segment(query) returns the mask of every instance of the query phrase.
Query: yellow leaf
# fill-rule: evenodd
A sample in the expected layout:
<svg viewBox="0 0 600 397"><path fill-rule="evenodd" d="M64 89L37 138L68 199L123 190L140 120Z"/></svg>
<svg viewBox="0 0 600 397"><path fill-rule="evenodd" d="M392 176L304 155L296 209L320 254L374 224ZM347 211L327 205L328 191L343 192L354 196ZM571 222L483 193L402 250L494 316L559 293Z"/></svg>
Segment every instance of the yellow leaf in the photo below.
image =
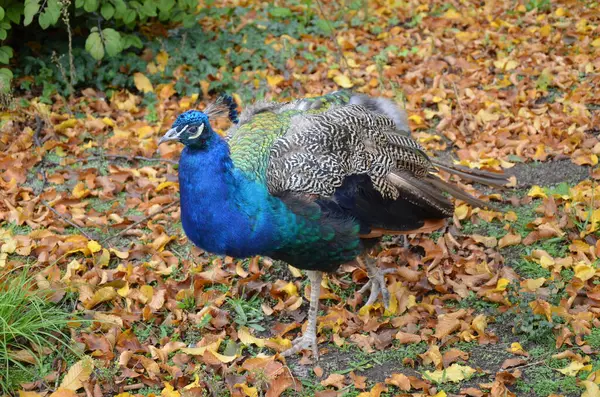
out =
<svg viewBox="0 0 600 397"><path fill-rule="evenodd" d="M480 336L485 334L485 329L487 326L487 319L485 315L481 314L478 314L473 320L471 326Z"/></svg>
<svg viewBox="0 0 600 397"><path fill-rule="evenodd" d="M126 298L129 293L130 288L129 287L129 283L126 283L123 287L118 289L117 291L118 295L119 295Z"/></svg>
<svg viewBox="0 0 600 397"><path fill-rule="evenodd" d="M343 74L337 74L333 79L336 84L341 87L346 88L350 88L354 86L352 82L349 77Z"/></svg>
<svg viewBox="0 0 600 397"><path fill-rule="evenodd" d="M501 69L507 71L515 69L519 64L518 62L512 59L506 58L502 59L501 59L494 61L494 66L499 69Z"/></svg>
<svg viewBox="0 0 600 397"><path fill-rule="evenodd" d="M156 58L156 62L159 64L158 69L162 72L164 71L169 59L169 57L168 53L164 51L161 51L157 54Z"/></svg>
<svg viewBox="0 0 600 397"><path fill-rule="evenodd" d="M543 37L548 37L550 34L552 30L552 26L547 24L540 28L540 35Z"/></svg>
<svg viewBox="0 0 600 397"><path fill-rule="evenodd" d="M101 250L102 248L100 244L97 241L93 240L89 240L87 244L87 248L89 249L91 253L95 253Z"/></svg>
<svg viewBox="0 0 600 397"><path fill-rule="evenodd" d="M194 373L194 381L183 388L183 390L188 390L202 387L200 383L200 379L197 373Z"/></svg>
<svg viewBox="0 0 600 397"><path fill-rule="evenodd" d="M241 343L242 343L247 346L254 344L259 347L264 347L265 343L264 339L261 339L251 335L247 327L242 327L238 332L238 337Z"/></svg>
<svg viewBox="0 0 600 397"><path fill-rule="evenodd" d="M19 397L41 397L41 395L36 392L26 391L19 391Z"/></svg>
<svg viewBox="0 0 600 397"><path fill-rule="evenodd" d="M416 115L413 115L409 116L409 120L413 121L414 123L418 125L422 125L423 124L423 120L421 116L414 114Z"/></svg>
<svg viewBox="0 0 600 397"><path fill-rule="evenodd" d="M563 7L558 7L560 8L556 9L555 14L557 17L562 17L566 15L566 11Z"/></svg>
<svg viewBox="0 0 600 397"><path fill-rule="evenodd" d="M70 389L68 390L76 391L83 387L83 382L85 382L89 379L94 367L94 363L90 357L86 356L81 360L75 363L68 371L60 385L61 388Z"/></svg>
<svg viewBox="0 0 600 397"><path fill-rule="evenodd" d="M457 364L455 363L443 370L429 371L425 371L424 375L426 379L431 380L438 383L455 382L455 383L471 377L476 371L476 370L468 366Z"/></svg>
<svg viewBox="0 0 600 397"><path fill-rule="evenodd" d="M267 83L271 88L275 88L285 80L283 76L279 75L272 75L274 76L269 75L265 78L267 79Z"/></svg>
<svg viewBox="0 0 600 397"><path fill-rule="evenodd" d="M459 19L463 18L463 15L457 12L454 8L450 8L443 14L442 18L449 19Z"/></svg>
<svg viewBox="0 0 600 397"><path fill-rule="evenodd" d="M84 307L87 309L90 309L99 304L103 302L109 301L117 297L117 293L113 287L104 287L96 291L90 300L89 300L84 303Z"/></svg>
<svg viewBox="0 0 600 397"><path fill-rule="evenodd" d="M177 391L175 391L173 386L169 383L168 382L164 382L164 388L161 392L161 396L166 397L179 397L182 395Z"/></svg>
<svg viewBox="0 0 600 397"><path fill-rule="evenodd" d="M143 126L136 129L136 132L139 138L142 139L143 139L153 134L154 133L154 129L151 126L147 125L145 126Z"/></svg>
<svg viewBox="0 0 600 397"><path fill-rule="evenodd" d="M116 256L121 259L127 259L129 255L129 252L125 251L119 251L113 248L110 248L109 251L113 253Z"/></svg>
<svg viewBox="0 0 600 397"><path fill-rule="evenodd" d="M500 278L497 283L497 285L495 289L495 291L500 292L505 291L510 282L511 281L505 278Z"/></svg>
<svg viewBox="0 0 600 397"><path fill-rule="evenodd" d="M196 347L192 348L182 348L181 351L182 352L186 354L193 355L199 355L199 356L203 355L206 350L208 350L212 352L217 351L219 347L222 339L218 339L218 340L209 344L205 346Z"/></svg>
<svg viewBox="0 0 600 397"><path fill-rule="evenodd" d="M442 390L442 391L439 392L434 395L433 397L447 397L447 396L446 392Z"/></svg>
<svg viewBox="0 0 600 397"><path fill-rule="evenodd" d="M134 83L136 88L140 91L145 93L154 91L152 84L148 78L143 74L139 72L135 72L133 78L134 76Z"/></svg>
<svg viewBox="0 0 600 397"><path fill-rule="evenodd" d="M596 47L600 47L600 38L596 38L598 39L593 40L591 43L592 46Z"/></svg>
<svg viewBox="0 0 600 397"><path fill-rule="evenodd" d="M583 380L585 381L581 381L581 383L585 388L586 390L582 393L581 397L600 397L600 389L598 385L592 381L588 380Z"/></svg>
<svg viewBox="0 0 600 397"><path fill-rule="evenodd" d="M115 126L115 122L111 119L107 117L104 117L102 120L102 122L108 126L113 127Z"/></svg>
<svg viewBox="0 0 600 397"><path fill-rule="evenodd" d="M561 369L557 369L557 371L562 373L564 375L573 377L577 375L579 371L580 371L586 367L582 362L577 361L573 361L566 367Z"/></svg>
<svg viewBox="0 0 600 397"><path fill-rule="evenodd" d="M239 388L238 387L242 389L245 395L249 397L257 397L258 395L258 391L256 387L251 387L244 383L238 383L233 386L237 388Z"/></svg>
<svg viewBox="0 0 600 397"><path fill-rule="evenodd" d="M60 132L68 128L70 128L74 127L77 123L77 119L69 119L62 122L58 125L54 127L55 131Z"/></svg>
<svg viewBox="0 0 600 397"><path fill-rule="evenodd" d="M466 204L462 204L455 208L455 213L456 217L460 220L462 220L466 219L469 215L469 206Z"/></svg>
<svg viewBox="0 0 600 397"><path fill-rule="evenodd" d="M72 390L61 387L59 387L56 391L52 393L49 397L78 397L77 393L76 393Z"/></svg>
<svg viewBox="0 0 600 397"><path fill-rule="evenodd" d="M581 263L574 266L574 270L575 274L576 277L583 281L586 281L590 279L595 275L596 271L596 269L590 265L583 263Z"/></svg>
<svg viewBox="0 0 600 397"><path fill-rule="evenodd" d="M297 288L295 284L291 282L288 282L285 287L282 288L282 291L286 292L288 295L289 296L298 296L298 292Z"/></svg>
<svg viewBox="0 0 600 397"><path fill-rule="evenodd" d="M513 354L522 355L527 355L527 353L523 348L519 342L513 342L508 350L510 352Z"/></svg>
<svg viewBox="0 0 600 397"><path fill-rule="evenodd" d="M288 265L288 267L290 271L295 278L299 278L302 277L302 274L299 269L296 268L290 265Z"/></svg>
<svg viewBox="0 0 600 397"><path fill-rule="evenodd" d="M85 188L85 186L84 182L78 182L73 189L72 194L74 198L79 199L86 197L90 194L89 190Z"/></svg>
<svg viewBox="0 0 600 397"><path fill-rule="evenodd" d="M176 186L177 184L176 182L170 181L160 183L155 189L155 193L156 191L157 193L166 188L172 186Z"/></svg>
<svg viewBox="0 0 600 397"><path fill-rule="evenodd" d="M229 356L223 355L219 353L212 351L211 352L217 359L223 363L227 363L231 362L237 358L238 357L237 355Z"/></svg>
<svg viewBox="0 0 600 397"><path fill-rule="evenodd" d="M534 279L525 279L523 283L528 292L534 292L538 289L545 283L546 279L547 278L541 277L540 278ZM542 259L544 258L546 257L542 257Z"/></svg>
<svg viewBox="0 0 600 397"><path fill-rule="evenodd" d="M140 292L144 298L146 300L142 303L146 303L150 301L151 301L152 298L154 293L153 287L149 285L144 285L139 288Z"/></svg>

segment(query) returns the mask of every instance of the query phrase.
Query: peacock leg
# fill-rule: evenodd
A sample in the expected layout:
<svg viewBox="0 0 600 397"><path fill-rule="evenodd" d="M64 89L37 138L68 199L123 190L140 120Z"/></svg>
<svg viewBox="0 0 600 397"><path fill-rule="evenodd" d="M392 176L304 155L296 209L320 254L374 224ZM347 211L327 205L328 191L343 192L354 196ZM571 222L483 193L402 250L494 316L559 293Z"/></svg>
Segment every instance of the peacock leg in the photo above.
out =
<svg viewBox="0 0 600 397"><path fill-rule="evenodd" d="M390 299L390 295L387 288L384 275L395 272L395 269L381 269L377 267L376 263L377 262L364 253L364 262L363 260L362 255L357 257L358 262L367 269L369 280L359 291L361 294L370 289L370 295L365 305L372 305L377 299L381 291L381 293L383 302L386 309L389 308Z"/></svg>
<svg viewBox="0 0 600 397"><path fill-rule="evenodd" d="M308 271L308 276L311 283L310 304L308 315L306 331L304 332L302 336L293 341L293 346L281 354L284 356L290 356L307 348L312 348L313 356L318 361L317 330L317 318L319 301L322 276L322 272L318 271Z"/></svg>

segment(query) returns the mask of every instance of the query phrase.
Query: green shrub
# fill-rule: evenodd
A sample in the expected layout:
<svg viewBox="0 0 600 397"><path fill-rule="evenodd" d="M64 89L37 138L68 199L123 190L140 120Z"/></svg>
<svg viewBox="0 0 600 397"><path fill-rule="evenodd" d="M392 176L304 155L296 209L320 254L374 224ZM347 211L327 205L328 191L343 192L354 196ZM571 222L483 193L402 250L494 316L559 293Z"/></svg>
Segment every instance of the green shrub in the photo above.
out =
<svg viewBox="0 0 600 397"><path fill-rule="evenodd" d="M9 33L18 26L30 29L40 29L44 30L54 27L67 29L70 43L74 32L81 32L85 37L85 50L96 60L100 60L107 56L115 56L130 47L142 48L142 41L135 31L139 27L151 20L190 27L196 22L198 0L43 0L0 0L0 41L10 38ZM14 74L9 68L0 68L0 90L7 91ZM1 45L0 50L0 64L8 65L14 54L13 49L7 45ZM71 25L82 29L72 29ZM87 26L93 26L90 30Z"/></svg>

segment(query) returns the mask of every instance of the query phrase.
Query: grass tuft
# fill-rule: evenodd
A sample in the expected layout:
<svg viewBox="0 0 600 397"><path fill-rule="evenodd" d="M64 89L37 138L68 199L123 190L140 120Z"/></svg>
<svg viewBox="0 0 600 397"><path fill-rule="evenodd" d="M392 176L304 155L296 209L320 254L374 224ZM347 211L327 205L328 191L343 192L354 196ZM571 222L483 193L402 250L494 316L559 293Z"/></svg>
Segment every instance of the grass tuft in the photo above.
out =
<svg viewBox="0 0 600 397"><path fill-rule="evenodd" d="M43 372L43 357L50 351L58 351L57 347L70 349L68 341L69 337L64 332L65 327L74 320L74 315L47 300L44 292L35 288L35 284L25 270L18 274L5 274L0 280L0 391L7 394L17 389L21 383L33 380Z"/></svg>

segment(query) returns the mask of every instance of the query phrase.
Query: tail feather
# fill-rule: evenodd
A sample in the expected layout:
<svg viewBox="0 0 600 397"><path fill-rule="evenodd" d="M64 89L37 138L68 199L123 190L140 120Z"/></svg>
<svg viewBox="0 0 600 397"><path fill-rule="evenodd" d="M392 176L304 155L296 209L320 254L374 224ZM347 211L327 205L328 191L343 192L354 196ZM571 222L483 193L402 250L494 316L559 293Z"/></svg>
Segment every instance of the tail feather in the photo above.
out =
<svg viewBox="0 0 600 397"><path fill-rule="evenodd" d="M452 203L442 194L442 190L436 189L435 185L428 183L429 179L423 179L417 178L406 172L397 171L388 174L387 178L394 186L400 190L401 196L414 203L418 203L425 206L434 211L436 211L442 216L452 216L454 209Z"/></svg>
<svg viewBox="0 0 600 397"><path fill-rule="evenodd" d="M496 211L500 211L497 207L490 203L479 199L464 191L457 186L451 183L445 181L433 175L429 175L426 179L429 182L438 189L439 189L451 195L456 198L466 202L471 205L475 207L486 208L492 209Z"/></svg>
<svg viewBox="0 0 600 397"><path fill-rule="evenodd" d="M456 175L468 180L495 187L505 187L509 183L508 176L502 173L496 173L473 169L457 165L448 165L436 160L432 160L433 165L438 168L448 172L451 174Z"/></svg>

